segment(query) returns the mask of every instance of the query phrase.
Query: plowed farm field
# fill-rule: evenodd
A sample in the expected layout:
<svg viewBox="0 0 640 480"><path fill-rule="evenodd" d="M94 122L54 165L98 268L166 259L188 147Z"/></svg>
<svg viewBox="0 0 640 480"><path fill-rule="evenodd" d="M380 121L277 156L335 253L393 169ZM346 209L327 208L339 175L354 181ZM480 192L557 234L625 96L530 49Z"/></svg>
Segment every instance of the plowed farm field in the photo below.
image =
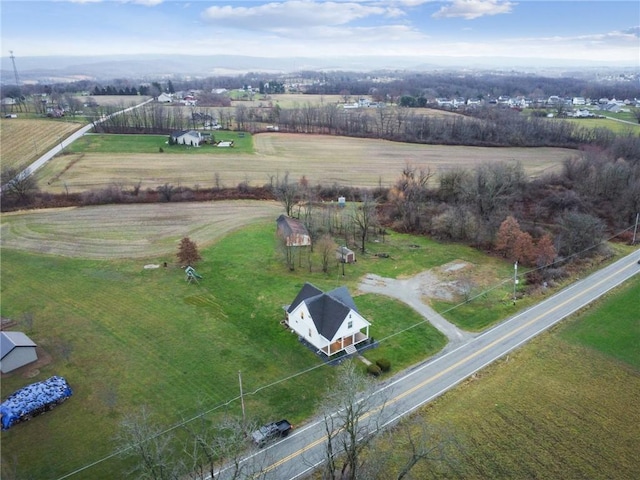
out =
<svg viewBox="0 0 640 480"><path fill-rule="evenodd" d="M21 169L25 168L36 159L69 135L83 126L83 123L41 119L18 119L0 119L0 149L2 168L11 167Z"/></svg>
<svg viewBox="0 0 640 480"><path fill-rule="evenodd" d="M244 181L255 186L264 185L277 176L282 177L287 171L291 179L307 178L311 185L339 185L370 188L380 185L391 186L407 164L437 172L458 168L472 168L485 162L520 162L528 174L534 177L559 167L564 159L575 154L573 150L558 148L495 148L412 144L373 139L364 139L318 135L302 135L279 133L265 133L254 136L254 153L224 156L207 154L204 149L202 155L158 154L112 154L92 152L59 156L42 169L37 175L42 190L54 192L79 192L116 185L127 187L140 182L142 189L155 188L166 183L188 187L213 187L217 181L220 186L233 187Z"/></svg>

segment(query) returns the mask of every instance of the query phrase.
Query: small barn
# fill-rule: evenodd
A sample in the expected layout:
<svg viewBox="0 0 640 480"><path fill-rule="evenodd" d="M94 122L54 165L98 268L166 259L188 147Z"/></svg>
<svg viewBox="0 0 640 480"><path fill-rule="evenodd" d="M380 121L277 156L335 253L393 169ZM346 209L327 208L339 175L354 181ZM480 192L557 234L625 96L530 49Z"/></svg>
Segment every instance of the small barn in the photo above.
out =
<svg viewBox="0 0 640 480"><path fill-rule="evenodd" d="M286 239L286 247L307 246L311 246L311 237L305 225L300 221L282 214L277 219L277 234L282 238Z"/></svg>
<svg viewBox="0 0 640 480"><path fill-rule="evenodd" d="M27 335L21 332L14 332L4 331L0 333L0 372L7 373L37 360L36 345Z"/></svg>
<svg viewBox="0 0 640 480"><path fill-rule="evenodd" d="M336 258L339 262L344 263L355 263L356 259L355 252L351 250L345 246L339 246L336 250Z"/></svg>

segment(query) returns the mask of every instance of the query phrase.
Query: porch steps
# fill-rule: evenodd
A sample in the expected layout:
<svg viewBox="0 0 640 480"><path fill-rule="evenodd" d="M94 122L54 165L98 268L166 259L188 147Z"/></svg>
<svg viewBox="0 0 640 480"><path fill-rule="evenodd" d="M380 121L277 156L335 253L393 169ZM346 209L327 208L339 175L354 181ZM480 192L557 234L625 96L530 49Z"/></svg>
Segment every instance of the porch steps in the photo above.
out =
<svg viewBox="0 0 640 480"><path fill-rule="evenodd" d="M352 344L345 347L344 350L347 355L352 355L357 353L357 351L356 347Z"/></svg>

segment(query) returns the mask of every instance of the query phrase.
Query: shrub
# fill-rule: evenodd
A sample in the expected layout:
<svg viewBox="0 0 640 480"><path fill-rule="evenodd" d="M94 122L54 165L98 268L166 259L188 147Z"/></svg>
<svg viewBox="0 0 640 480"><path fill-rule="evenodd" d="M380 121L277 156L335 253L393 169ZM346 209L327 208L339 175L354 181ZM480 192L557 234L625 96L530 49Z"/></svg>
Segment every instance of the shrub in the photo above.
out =
<svg viewBox="0 0 640 480"><path fill-rule="evenodd" d="M382 370L380 368L377 364L369 364L367 367L367 373L371 375L376 377L382 374Z"/></svg>
<svg viewBox="0 0 640 480"><path fill-rule="evenodd" d="M385 358L383 358L376 360L376 364L380 369L382 372L386 372L390 371L391 367L391 364L389 360Z"/></svg>

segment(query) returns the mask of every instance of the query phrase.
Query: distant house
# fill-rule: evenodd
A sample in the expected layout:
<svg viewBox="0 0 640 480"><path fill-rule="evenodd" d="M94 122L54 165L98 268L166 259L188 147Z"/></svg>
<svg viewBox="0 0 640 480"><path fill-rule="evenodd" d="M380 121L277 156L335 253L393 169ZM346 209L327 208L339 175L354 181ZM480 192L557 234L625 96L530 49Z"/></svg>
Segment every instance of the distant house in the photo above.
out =
<svg viewBox="0 0 640 480"><path fill-rule="evenodd" d="M286 324L301 338L328 357L343 351L347 353L355 353L356 349L355 345L368 340L370 323L359 314L353 300L346 287L340 287L325 293L310 283L306 282L290 306L286 306Z"/></svg>
<svg viewBox="0 0 640 480"><path fill-rule="evenodd" d="M311 246L311 237L306 227L301 221L287 216L283 214L278 217L276 221L277 225L277 234L286 240L286 246L290 247L305 246Z"/></svg>
<svg viewBox="0 0 640 480"><path fill-rule="evenodd" d="M14 332L4 331L0 333L0 372L7 373L37 360L36 345L28 336L21 332Z"/></svg>
<svg viewBox="0 0 640 480"><path fill-rule="evenodd" d="M355 252L354 252L345 246L339 246L336 250L336 259L343 263L353 263L356 261Z"/></svg>
<svg viewBox="0 0 640 480"><path fill-rule="evenodd" d="M169 103L173 102L173 97L169 94L165 93L161 93L157 98L157 101L161 103Z"/></svg>
<svg viewBox="0 0 640 480"><path fill-rule="evenodd" d="M202 140L202 136L199 131L191 130L181 131L173 132L171 135L172 142L175 144L184 145L190 145L195 147L199 146Z"/></svg>

